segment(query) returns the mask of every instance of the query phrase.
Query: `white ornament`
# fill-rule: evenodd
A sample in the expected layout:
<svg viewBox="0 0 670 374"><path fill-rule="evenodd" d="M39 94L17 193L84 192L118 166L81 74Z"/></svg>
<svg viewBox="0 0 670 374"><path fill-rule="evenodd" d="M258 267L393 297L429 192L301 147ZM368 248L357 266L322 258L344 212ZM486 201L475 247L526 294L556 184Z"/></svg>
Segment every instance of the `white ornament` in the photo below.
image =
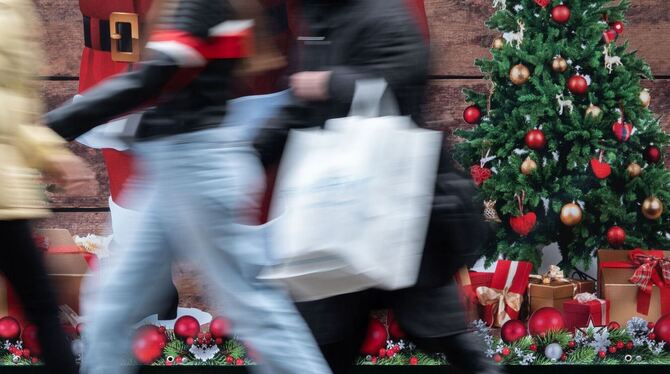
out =
<svg viewBox="0 0 670 374"><path fill-rule="evenodd" d="M613 71L614 66L622 66L623 64L621 60L621 57L617 56L610 56L609 54L609 50L608 46L604 46L604 53L605 65L611 75Z"/></svg>
<svg viewBox="0 0 670 374"><path fill-rule="evenodd" d="M559 343L550 343L545 349L545 356L549 359L553 361L557 361L561 358L563 354L563 350Z"/></svg>
<svg viewBox="0 0 670 374"><path fill-rule="evenodd" d="M501 10L506 8L507 6L506 1L508 0L493 0L493 4L492 5L494 8L499 9Z"/></svg>
<svg viewBox="0 0 670 374"><path fill-rule="evenodd" d="M565 100L563 94L559 94L555 96L559 106L559 115L563 115L565 107L569 109L570 113L572 113L574 109L573 102L570 100Z"/></svg>
<svg viewBox="0 0 670 374"><path fill-rule="evenodd" d="M516 5L515 5L513 9L518 13L519 12L523 10L524 9L523 5L519 4L518 4Z"/></svg>
<svg viewBox="0 0 670 374"><path fill-rule="evenodd" d="M524 39L525 28L525 24L520 20L516 22L519 26L519 31L515 32L508 32L503 34L503 38L506 40L507 44L514 45L519 50Z"/></svg>

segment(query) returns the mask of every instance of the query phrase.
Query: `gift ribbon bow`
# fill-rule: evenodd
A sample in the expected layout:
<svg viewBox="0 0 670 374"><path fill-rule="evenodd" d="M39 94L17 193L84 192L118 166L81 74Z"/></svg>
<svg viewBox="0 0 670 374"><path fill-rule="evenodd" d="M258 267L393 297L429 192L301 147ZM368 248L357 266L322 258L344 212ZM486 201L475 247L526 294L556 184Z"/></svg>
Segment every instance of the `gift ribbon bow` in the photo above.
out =
<svg viewBox="0 0 670 374"><path fill-rule="evenodd" d="M478 301L483 305L493 305L492 311L494 324L501 326L511 318L505 308L508 307L517 312L520 311L523 298L521 294L517 293L511 292L506 288L503 290L499 290L483 286L476 289Z"/></svg>
<svg viewBox="0 0 670 374"><path fill-rule="evenodd" d="M548 271L542 275L530 275L530 278L534 279L538 279L542 281L545 279L549 279L549 283L553 281L568 283L573 283L570 279L565 278L564 273L558 266L554 265L550 265ZM576 291L576 284L575 286L575 293Z"/></svg>
<svg viewBox="0 0 670 374"><path fill-rule="evenodd" d="M641 291L646 293L651 294L653 285L657 285L660 289L665 286L670 286L670 257L664 258L648 254L638 250L632 250L629 255L632 263L637 267L633 275L630 279L630 282L636 284Z"/></svg>

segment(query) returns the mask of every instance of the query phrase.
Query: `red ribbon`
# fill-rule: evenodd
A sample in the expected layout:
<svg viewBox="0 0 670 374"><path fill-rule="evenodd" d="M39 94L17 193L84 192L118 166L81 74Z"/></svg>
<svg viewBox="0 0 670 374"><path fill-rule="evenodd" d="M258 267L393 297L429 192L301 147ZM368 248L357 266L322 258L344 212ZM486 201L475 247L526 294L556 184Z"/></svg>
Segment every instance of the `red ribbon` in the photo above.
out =
<svg viewBox="0 0 670 374"><path fill-rule="evenodd" d="M630 262L605 262L601 264L601 268L616 268L635 269L633 276L628 280L638 287L637 306L637 312L644 315L648 315L650 306L653 287L655 285L660 288L662 314L670 313L670 257L664 258L664 251L654 250L644 251L640 249L634 249L629 252Z"/></svg>

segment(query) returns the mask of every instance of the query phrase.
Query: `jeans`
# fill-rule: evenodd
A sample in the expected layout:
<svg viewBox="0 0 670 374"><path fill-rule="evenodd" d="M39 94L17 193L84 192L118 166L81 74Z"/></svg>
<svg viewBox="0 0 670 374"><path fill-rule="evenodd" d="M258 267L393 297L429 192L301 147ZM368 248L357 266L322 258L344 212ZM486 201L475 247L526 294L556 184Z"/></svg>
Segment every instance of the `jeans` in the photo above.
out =
<svg viewBox="0 0 670 374"><path fill-rule="evenodd" d="M257 275L268 262L266 227L254 225L264 186L263 171L255 153L245 139L240 127L222 127L137 143L134 148L139 160L144 185L152 188L137 187L141 192L136 195L141 200L132 205L140 209L141 217L129 245L116 253L114 258L101 271L94 297L86 305L85 350L81 372L93 374L122 373L130 370L120 365L121 358L130 353L131 326L149 306L163 298L166 291L164 282L158 282L154 269L164 268L164 261L171 261L172 256L186 258L196 265L211 285L212 296L224 304L222 314L231 322L233 333L258 353L262 365L251 367L259 373L330 373L306 325L299 315L287 294L280 288L257 279ZM287 348L292 353L288 359Z"/></svg>

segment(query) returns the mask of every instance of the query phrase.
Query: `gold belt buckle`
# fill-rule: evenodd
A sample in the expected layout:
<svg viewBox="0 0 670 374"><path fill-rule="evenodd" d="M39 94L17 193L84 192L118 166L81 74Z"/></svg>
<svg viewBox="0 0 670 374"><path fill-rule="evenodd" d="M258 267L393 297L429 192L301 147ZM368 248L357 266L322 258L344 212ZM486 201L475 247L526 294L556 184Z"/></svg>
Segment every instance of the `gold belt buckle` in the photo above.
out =
<svg viewBox="0 0 670 374"><path fill-rule="evenodd" d="M110 14L110 19L111 53L112 60L118 62L138 62L140 59L140 35L138 14L134 13L114 12ZM132 47L132 51L128 52L123 51L119 51L119 47L118 42L121 41L123 36L118 31L116 26L120 23L126 23L130 24L131 29Z"/></svg>

